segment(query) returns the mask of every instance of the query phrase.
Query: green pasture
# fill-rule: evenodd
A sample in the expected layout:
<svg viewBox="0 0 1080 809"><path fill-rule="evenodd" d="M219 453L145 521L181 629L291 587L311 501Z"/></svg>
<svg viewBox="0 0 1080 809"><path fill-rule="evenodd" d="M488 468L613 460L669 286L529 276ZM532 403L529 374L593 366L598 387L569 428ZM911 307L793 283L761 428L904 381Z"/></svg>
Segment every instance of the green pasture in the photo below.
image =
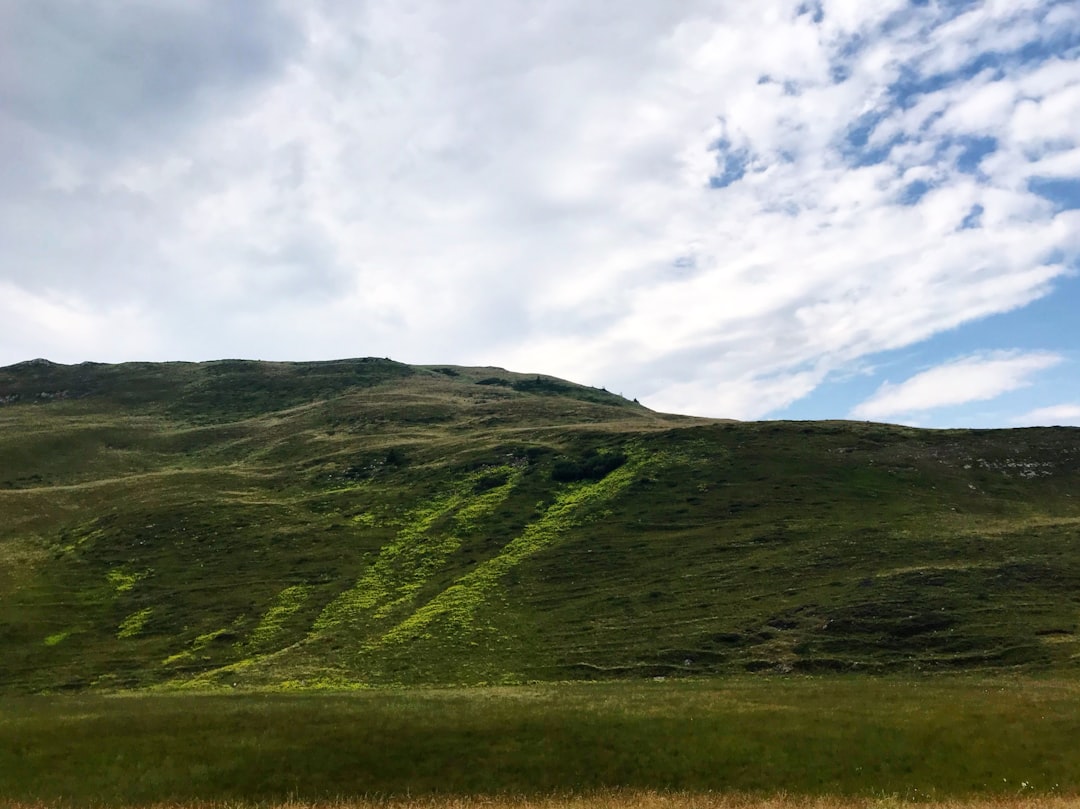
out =
<svg viewBox="0 0 1080 809"><path fill-rule="evenodd" d="M4 698L0 703L0 800L39 800L82 806L169 801L269 801L429 795L540 795L613 789L855 796L896 795L910 801L963 796L1076 794L1080 789L1080 682L1013 677L868 678L742 677L728 679L551 684L463 689L379 689L333 694L90 695Z"/></svg>

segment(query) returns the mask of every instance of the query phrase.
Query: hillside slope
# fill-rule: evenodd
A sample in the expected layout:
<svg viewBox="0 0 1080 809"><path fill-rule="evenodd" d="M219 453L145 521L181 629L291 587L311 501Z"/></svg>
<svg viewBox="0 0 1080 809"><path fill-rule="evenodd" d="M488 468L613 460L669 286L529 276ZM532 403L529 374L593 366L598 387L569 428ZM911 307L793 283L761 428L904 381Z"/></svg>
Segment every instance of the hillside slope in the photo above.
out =
<svg viewBox="0 0 1080 809"><path fill-rule="evenodd" d="M319 363L222 362L63 366L36 360L0 370L0 688L11 690L248 685L340 687L366 683L489 682L745 671L867 671L975 668L1077 669L1080 658L1080 428L933 432L864 423L723 422L657 414L605 391L491 368L421 367L367 358Z"/></svg>

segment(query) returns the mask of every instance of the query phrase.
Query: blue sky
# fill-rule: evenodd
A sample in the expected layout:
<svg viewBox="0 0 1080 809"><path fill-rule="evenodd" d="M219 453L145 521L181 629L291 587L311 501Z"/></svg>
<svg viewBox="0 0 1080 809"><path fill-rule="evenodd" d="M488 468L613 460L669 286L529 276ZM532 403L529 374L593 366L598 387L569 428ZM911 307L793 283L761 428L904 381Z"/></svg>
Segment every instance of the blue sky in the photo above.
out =
<svg viewBox="0 0 1080 809"><path fill-rule="evenodd" d="M1036 301L1005 312L967 322L909 346L864 357L865 367L839 373L808 395L771 415L783 418L832 418L852 402L866 402L885 385L894 387L940 367L960 363L968 367L995 368L1000 382L970 396L952 395L944 376L935 387L942 394L935 398L928 390L925 401L879 408L882 415L903 417L906 423L931 426L991 426L1080 422L1080 322L1080 283L1074 275L1079 266L1075 254L1051 253L1050 260L1061 262L1066 271ZM973 50L968 59L944 71L918 77L903 73L887 90L891 104L859 120L850 132L848 158L852 166L887 163L891 148L905 141L904 135L874 142L875 125L903 110L915 107L923 95L963 86L988 73L994 82L1006 82L1013 76L1060 59L1075 62L1080 56L1080 30L1074 25L1048 25L1047 18L1062 3L1035 4L1027 20L1041 22L1028 35L999 46ZM941 139L926 164L947 177L952 171L971 175L988 184L993 180L980 168L983 161L996 155L1001 144L989 125L962 137ZM1067 174L1030 174L1026 187L1057 212L1080 210L1080 181L1075 164ZM1075 149L1075 140L1066 137L1041 144L1024 156L1033 163L1051 153ZM941 26L981 7L978 3L943 4L934 24ZM914 204L934 186L932 182L914 181L902 201ZM980 228L984 206L975 204L961 227ZM1024 366L1021 360L1042 353L1046 361ZM896 15L903 21L907 10Z"/></svg>
<svg viewBox="0 0 1080 809"><path fill-rule="evenodd" d="M625 1L618 10L566 0L281 4L200 0L43 0L6 6L0 41L0 366L41 355L60 362L222 358L305 359L374 355L410 362L491 365L556 375L623 393L659 410L723 417L872 419L935 427L1080 423L1080 7L1074 2L897 0Z"/></svg>

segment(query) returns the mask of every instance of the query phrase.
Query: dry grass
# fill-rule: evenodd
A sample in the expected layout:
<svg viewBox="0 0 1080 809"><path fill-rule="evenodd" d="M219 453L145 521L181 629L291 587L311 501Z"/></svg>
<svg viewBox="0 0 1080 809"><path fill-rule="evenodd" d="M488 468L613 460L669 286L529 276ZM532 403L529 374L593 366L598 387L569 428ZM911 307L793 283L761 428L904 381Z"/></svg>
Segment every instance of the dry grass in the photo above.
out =
<svg viewBox="0 0 1080 809"><path fill-rule="evenodd" d="M290 801L277 803L207 802L159 803L147 805L106 806L110 809L896 809L907 806L918 806L936 809L1080 809L1080 796L999 796L935 801L891 796L869 798L776 796L770 797L709 793L674 793L623 791L614 791L596 794L542 797L471 796L388 799L339 800L318 802ZM3 804L8 809L51 809L58 804L42 803Z"/></svg>

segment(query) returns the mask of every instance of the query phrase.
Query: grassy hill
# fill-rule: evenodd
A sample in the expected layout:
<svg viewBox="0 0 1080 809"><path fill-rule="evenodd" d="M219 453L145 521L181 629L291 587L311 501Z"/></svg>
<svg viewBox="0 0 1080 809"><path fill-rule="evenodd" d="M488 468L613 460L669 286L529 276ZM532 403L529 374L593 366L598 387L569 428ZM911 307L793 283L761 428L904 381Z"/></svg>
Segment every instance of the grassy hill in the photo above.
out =
<svg viewBox="0 0 1080 809"><path fill-rule="evenodd" d="M312 363L221 362L62 366L39 360L0 369L0 688L12 691L252 685L299 688L674 676L721 672L985 670L1077 671L1080 660L1080 428L934 431L852 422L726 422L658 414L606 391L494 368L420 367L372 358Z"/></svg>

